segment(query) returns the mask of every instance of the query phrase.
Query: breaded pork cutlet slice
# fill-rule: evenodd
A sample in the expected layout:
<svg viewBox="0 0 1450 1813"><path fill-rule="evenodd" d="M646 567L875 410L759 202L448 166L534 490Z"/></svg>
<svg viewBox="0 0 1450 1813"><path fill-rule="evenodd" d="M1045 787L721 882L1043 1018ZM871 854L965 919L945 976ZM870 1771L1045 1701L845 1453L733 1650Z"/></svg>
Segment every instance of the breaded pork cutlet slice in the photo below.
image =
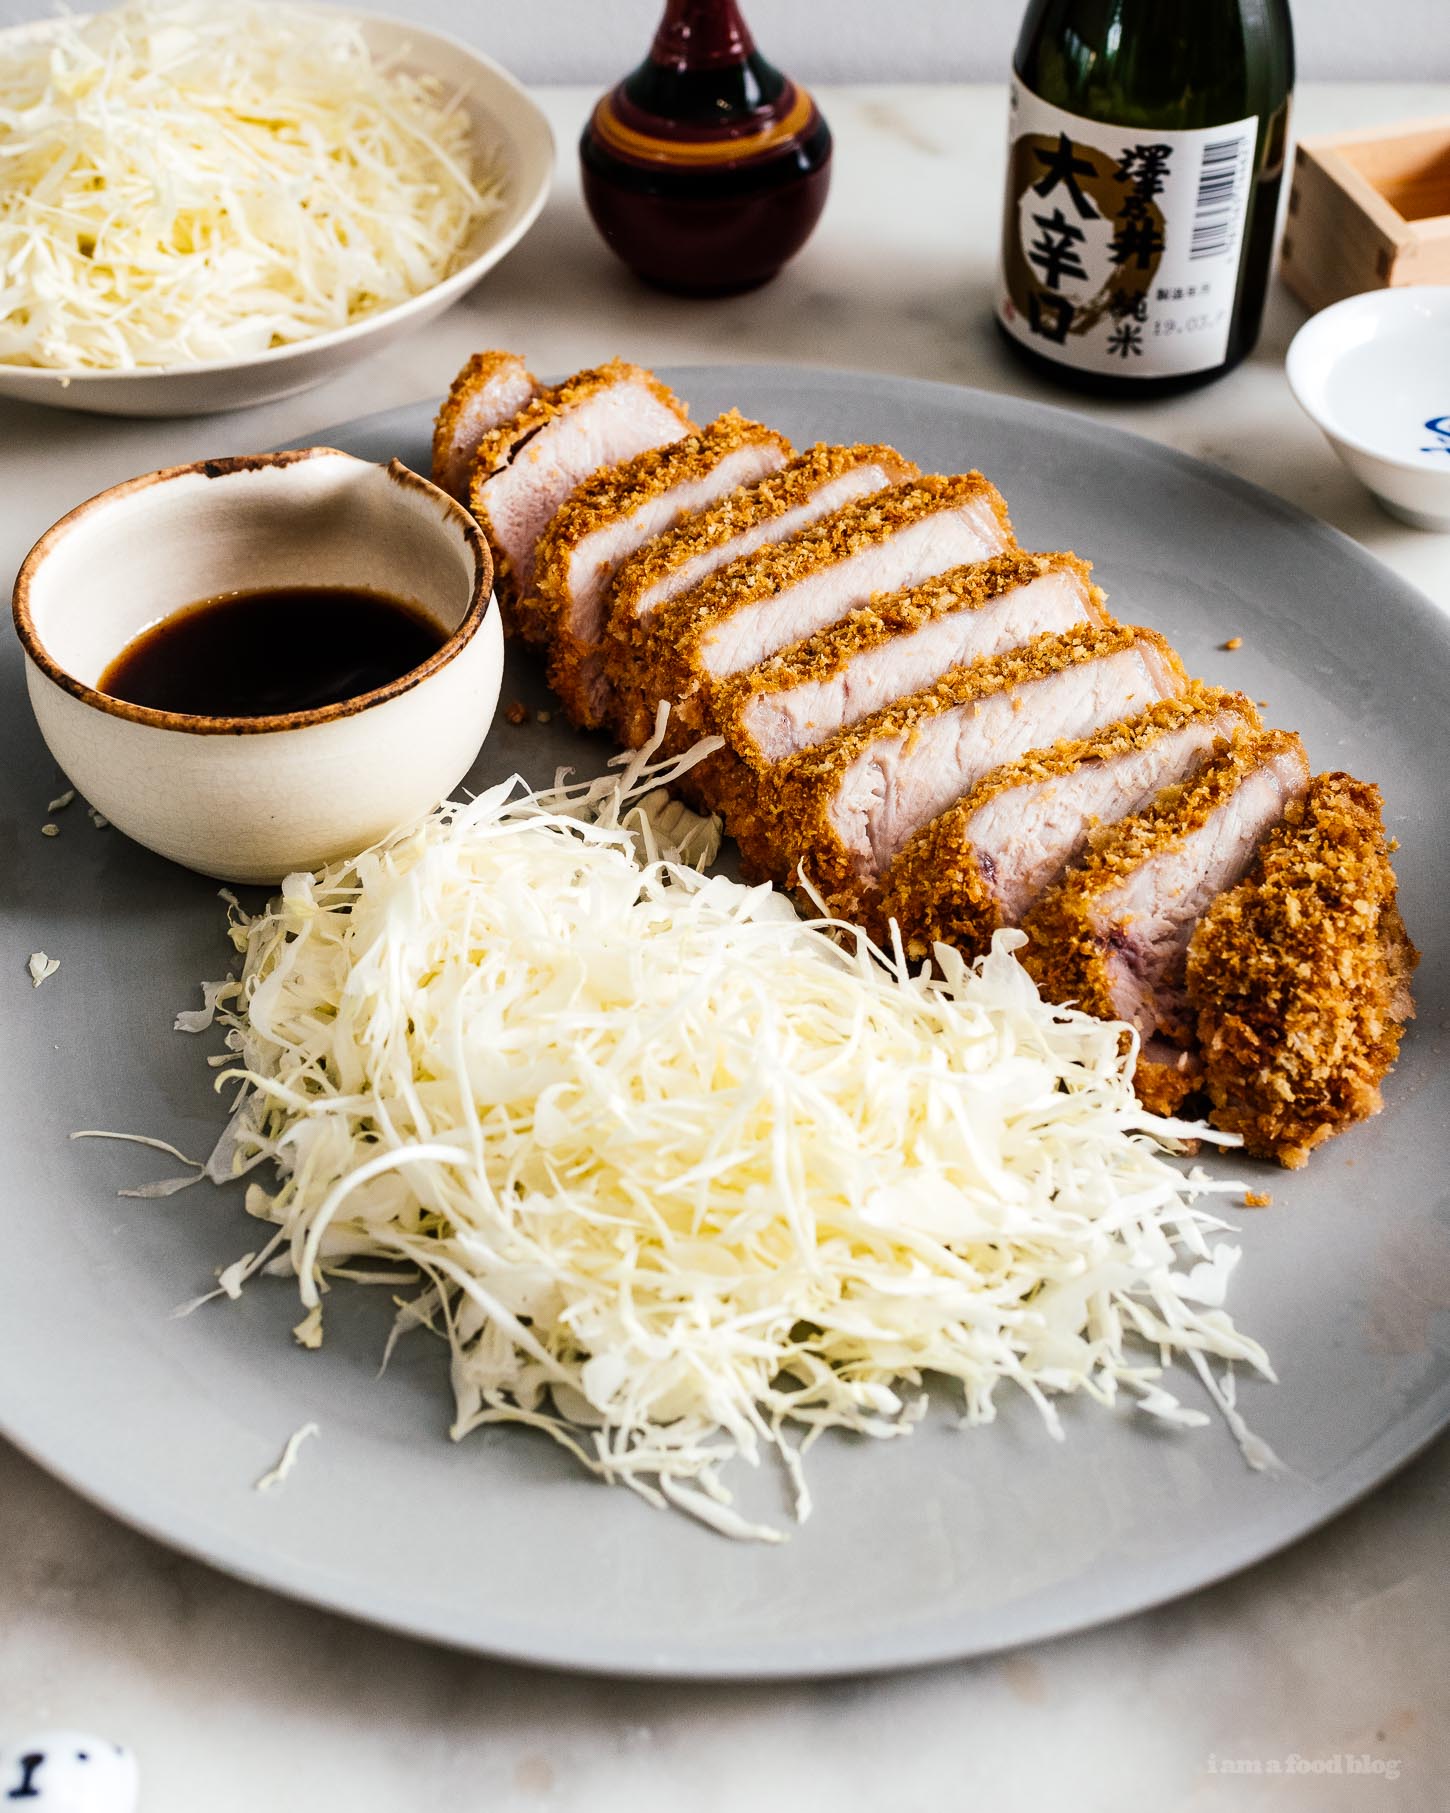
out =
<svg viewBox="0 0 1450 1813"><path fill-rule="evenodd" d="M894 918L909 955L920 959L939 941L974 957L985 951L995 930L1019 924L1035 900L1084 854L1094 831L1147 808L1163 788L1187 779L1239 730L1259 728L1257 712L1248 698L1194 681L1183 695L1159 702L1088 737L1060 741L998 768L907 842L886 874L872 930L879 935Z"/></svg>
<svg viewBox="0 0 1450 1813"><path fill-rule="evenodd" d="M533 588L546 623L543 639L550 648L549 680L574 723L593 729L606 721L609 689L603 667L602 641L610 586L621 564L649 541L726 496L783 468L794 450L782 435L731 410L701 431L604 469L585 481L565 500L537 544Z"/></svg>
<svg viewBox="0 0 1450 1813"><path fill-rule="evenodd" d="M917 585L953 567L988 557L1015 545L1004 501L978 471L951 477L925 476L849 504L788 539L732 561L691 591L681 593L638 623L628 676L620 690L620 709L627 742L640 743L652 728L659 700L670 699L680 731L698 734L709 720L710 700L719 684L841 619L876 594Z"/></svg>
<svg viewBox="0 0 1450 1813"><path fill-rule="evenodd" d="M762 768L784 761L893 702L930 685L950 669L1083 624L1102 626L1110 622L1103 593L1092 584L1089 567L1069 553L1035 554L1014 551L947 571L916 587L876 597L838 622L727 682L720 688L712 725L751 766Z"/></svg>
<svg viewBox="0 0 1450 1813"><path fill-rule="evenodd" d="M778 473L729 496L650 543L621 567L613 585L610 611L612 636L626 651L634 641L636 624L673 598L700 585L721 567L795 534L848 503L918 476L918 467L887 446L817 444L795 457Z"/></svg>
<svg viewBox="0 0 1450 1813"><path fill-rule="evenodd" d="M1049 1000L1075 1003L1105 1018L1122 1019L1138 1031L1142 1047L1134 1084L1149 1109L1171 1114L1199 1084L1194 1014L1186 995L1186 956L1196 925L1217 896L1242 881L1264 839L1309 785L1307 760L1298 735L1281 731L1242 732L1187 781L1168 787L1146 808L1095 837L1079 865L1041 897L1022 922L1030 940L1021 957Z"/></svg>
<svg viewBox="0 0 1450 1813"><path fill-rule="evenodd" d="M1187 950L1186 986L1199 1042L1213 1125L1243 1135L1248 1150L1297 1169L1320 1142L1382 1108L1381 1084L1396 1060L1404 1023L1414 1013L1409 984L1418 956L1400 917L1378 789L1339 772L1320 775L1266 838L1245 880L1216 897L1200 920Z"/></svg>
<svg viewBox="0 0 1450 1813"><path fill-rule="evenodd" d="M546 625L531 603L536 543L564 500L584 480L603 468L681 438L694 428L683 403L649 371L617 359L538 393L517 416L485 435L479 443L469 487L468 505L488 540L494 558L496 587L506 622L537 641Z"/></svg>
<svg viewBox="0 0 1450 1813"><path fill-rule="evenodd" d="M931 687L894 703L778 768L742 809L734 801L723 802L727 823L751 865L789 885L799 867L835 910L854 917L868 907L884 873L911 836L998 766L1067 737L1084 736L1185 688L1181 662L1155 631L1115 626L1079 628L1035 639L1024 648L947 672Z"/></svg>
<svg viewBox="0 0 1450 1813"><path fill-rule="evenodd" d="M507 351L492 350L475 353L456 376L436 417L433 436L431 474L433 482L465 504L479 445L485 436L520 413L539 391L539 384L518 355Z"/></svg>

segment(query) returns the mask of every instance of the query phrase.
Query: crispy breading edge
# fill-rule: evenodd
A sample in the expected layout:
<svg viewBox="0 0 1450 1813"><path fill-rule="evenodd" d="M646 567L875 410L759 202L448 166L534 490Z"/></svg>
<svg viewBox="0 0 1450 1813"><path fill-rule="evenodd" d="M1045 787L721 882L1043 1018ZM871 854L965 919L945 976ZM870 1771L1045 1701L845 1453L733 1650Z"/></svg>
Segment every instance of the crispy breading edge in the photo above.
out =
<svg viewBox="0 0 1450 1813"><path fill-rule="evenodd" d="M1112 997L1104 943L1092 923L1092 911L1099 897L1150 859L1196 833L1254 770L1280 754L1304 750L1297 733L1274 730L1242 732L1192 777L1163 789L1149 807L1108 827L1095 837L1077 866L1063 880L1042 894L1021 925L1030 938L1020 957L1048 999L1059 1002L1074 1001L1088 1011L1109 1019L1118 1017Z"/></svg>
<svg viewBox="0 0 1450 1813"><path fill-rule="evenodd" d="M674 412L688 431L694 427L685 404L649 370L624 360L612 359L601 366L580 371L561 384L541 390L518 415L483 438L479 446L469 486L468 507L489 541L495 567L495 589L507 616L514 617L513 625L530 640L541 640L542 628L519 595L511 562L491 536L485 493L489 479L509 463L512 456L528 439L583 400L614 385L634 379L642 380L659 401Z"/></svg>
<svg viewBox="0 0 1450 1813"><path fill-rule="evenodd" d="M1196 1017L1213 1125L1243 1135L1248 1150L1297 1169L1323 1140L1382 1108L1381 1084L1397 1059L1404 1020L1414 1015L1407 984L1419 957L1402 924L1378 788L1340 772L1322 773L1267 838L1248 877L1210 904L1189 946L1188 992Z"/></svg>
<svg viewBox="0 0 1450 1813"><path fill-rule="evenodd" d="M994 770L969 793L916 834L901 850L886 874L871 913L873 935L882 936L889 919L896 918L908 955L924 958L937 941L956 947L971 957L982 955L1002 921L993 890L979 872L967 829L974 815L992 800L1014 789L1070 774L1089 761L1111 760L1144 748L1198 718L1234 711L1249 730L1261 727L1258 712L1247 696L1193 680L1184 694L1162 701L1089 737L1061 740Z"/></svg>
<svg viewBox="0 0 1450 1813"><path fill-rule="evenodd" d="M680 484L703 478L733 453L750 446L775 446L789 459L793 450L784 435L731 409L695 433L599 471L569 495L537 543L531 598L523 608L538 621L540 638L549 645L549 683L561 699L573 724L596 729L602 720L595 712L587 670L592 658L597 662L601 645L583 641L568 622L572 556L584 540L601 527L626 518Z"/></svg>
<svg viewBox="0 0 1450 1813"><path fill-rule="evenodd" d="M1091 567L1070 552L1030 553L1014 549L978 562L959 565L917 587L877 595L848 616L712 689L710 728L723 734L745 761L756 767L768 766L745 720L748 707L756 698L837 677L857 657L954 612L979 610L997 597L1056 571L1071 571L1082 581L1099 626L1111 626L1104 593L1091 582Z"/></svg>
<svg viewBox="0 0 1450 1813"><path fill-rule="evenodd" d="M626 639L639 613L639 601L654 584L700 553L723 545L745 531L800 506L825 485L859 466L877 464L901 482L920 476L916 465L886 445L816 443L796 456L784 469L721 501L690 522L655 539L621 567L613 589L614 618Z"/></svg>
<svg viewBox="0 0 1450 1813"><path fill-rule="evenodd" d="M652 732L657 701L665 694L655 689L639 602L652 585L699 554L722 547L749 530L807 504L820 490L861 465L878 465L892 474L888 486L919 478L919 469L889 446L869 444L843 446L818 442L780 471L741 490L646 546L622 566L613 583L605 639L605 662L616 704L613 727L623 743L638 747Z"/></svg>
<svg viewBox="0 0 1450 1813"><path fill-rule="evenodd" d="M452 446L461 415L476 393L490 383L506 366L517 366L521 374L539 391L537 382L520 355L503 349L487 349L473 354L454 378L435 418L433 433L430 475L434 483L457 497L457 491L446 482L446 469L451 462ZM467 502L466 495L458 500Z"/></svg>
<svg viewBox="0 0 1450 1813"><path fill-rule="evenodd" d="M730 562L697 587L629 626L630 652L620 693L622 722L636 729L641 721L652 722L655 700L669 697L682 717L698 730L704 719L696 697L705 678L700 660L701 644L712 629L738 611L778 593L823 568L888 539L895 532L938 511L984 498L1002 525L1010 546L1016 546L1004 500L984 476L976 471L951 476L929 475L877 492L846 505L792 537Z"/></svg>

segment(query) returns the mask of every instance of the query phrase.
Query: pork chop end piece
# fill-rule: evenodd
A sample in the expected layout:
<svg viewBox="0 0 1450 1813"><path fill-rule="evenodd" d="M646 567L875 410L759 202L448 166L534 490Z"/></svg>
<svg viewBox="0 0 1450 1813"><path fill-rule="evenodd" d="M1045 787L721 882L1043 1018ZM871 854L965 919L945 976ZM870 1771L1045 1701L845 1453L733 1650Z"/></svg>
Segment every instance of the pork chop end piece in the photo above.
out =
<svg viewBox="0 0 1450 1813"><path fill-rule="evenodd" d="M761 767L781 762L895 701L930 685L951 668L1021 647L1038 635L1060 633L1076 625L1108 623L1102 593L1091 583L1090 568L1069 554L1036 555L1013 552L949 570L922 585L871 599L870 604L727 683L719 715L720 730L744 758Z"/></svg>
<svg viewBox="0 0 1450 1813"><path fill-rule="evenodd" d="M1321 1142L1383 1108L1381 1085L1397 1059L1404 1024L1414 1013L1409 982L1419 957L1402 924L1378 788L1339 772L1320 775L1266 838L1247 877L1214 900L1200 921L1188 948L1186 987L1199 1041L1213 1125L1241 1134L1248 1150L1296 1169Z"/></svg>
<svg viewBox="0 0 1450 1813"><path fill-rule="evenodd" d="M520 356L500 349L475 353L456 376L434 422L431 474L433 482L466 505L469 485L479 446L486 436L519 414L536 395L540 387Z"/></svg>
<svg viewBox="0 0 1450 1813"><path fill-rule="evenodd" d="M1217 896L1243 879L1262 841L1309 785L1303 744L1291 732L1241 732L1189 780L1163 789L1147 810L1124 820L1094 839L1080 865L1044 894L1023 922L1031 940L1023 958L1051 1000L1074 1000L1091 1012L1124 1021L1136 1029L1145 1047L1157 1035L1186 1048L1193 1044L1192 1018L1185 991L1186 952L1197 922Z"/></svg>
<svg viewBox="0 0 1450 1813"><path fill-rule="evenodd" d="M567 496L592 473L683 437L693 427L682 403L650 373L619 361L538 395L511 423L486 437L480 446L470 486L470 507L492 546L503 597L512 605L531 594L536 542ZM525 632L541 635L543 625L525 618Z"/></svg>
<svg viewBox="0 0 1450 1813"><path fill-rule="evenodd" d="M1087 738L1062 740L997 769L908 841L886 875L880 907L884 919L895 918L909 954L919 959L940 941L973 956L983 953L995 929L1019 924L1035 900L1083 854L1094 831L1145 809L1163 788L1186 779L1238 730L1258 728L1258 715L1249 699L1195 682L1183 696L1164 700Z"/></svg>

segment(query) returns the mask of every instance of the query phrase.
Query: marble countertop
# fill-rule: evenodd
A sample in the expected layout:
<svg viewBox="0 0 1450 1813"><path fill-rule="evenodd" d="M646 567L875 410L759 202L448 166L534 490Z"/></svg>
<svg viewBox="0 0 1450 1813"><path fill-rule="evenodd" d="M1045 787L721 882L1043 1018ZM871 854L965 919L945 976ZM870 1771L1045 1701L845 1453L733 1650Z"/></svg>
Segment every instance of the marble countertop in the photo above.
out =
<svg viewBox="0 0 1450 1813"><path fill-rule="evenodd" d="M1285 1554L1195 1597L1108 1628L991 1659L887 1679L780 1687L674 1687L568 1678L465 1658L304 1609L185 1561L113 1523L0 1442L0 1733L69 1724L115 1736L140 1752L144 1813L233 1813L347 1806L350 1813L447 1806L461 1813L648 1813L686 1803L694 1813L797 1807L925 1813L983 1804L994 1813L1274 1810L1443 1809L1449 1772L1450 1570L1446 1565L1450 1441L1443 1440L1367 1501ZM765 360L875 369L1072 403L1025 374L1000 345L990 316L1005 97L997 88L879 87L822 93L837 139L836 186L817 238L777 283L748 297L702 304L644 291L606 254L581 213L572 148L591 96L575 88L542 91L561 146L559 186L535 231L484 285L436 326L314 392L251 412L199 421L115 422L0 404L0 566L11 572L34 537L71 503L139 470L307 439L328 423L435 394L471 349L516 344L539 371L566 370L618 353L651 364ZM1423 535L1391 521L1351 479L1291 400L1281 361L1303 311L1276 285L1258 353L1219 385L1165 403L1092 405L1105 418L1233 470L1338 525L1450 611L1450 536ZM1302 89L1296 124L1303 133L1450 111L1450 86L1363 86Z"/></svg>

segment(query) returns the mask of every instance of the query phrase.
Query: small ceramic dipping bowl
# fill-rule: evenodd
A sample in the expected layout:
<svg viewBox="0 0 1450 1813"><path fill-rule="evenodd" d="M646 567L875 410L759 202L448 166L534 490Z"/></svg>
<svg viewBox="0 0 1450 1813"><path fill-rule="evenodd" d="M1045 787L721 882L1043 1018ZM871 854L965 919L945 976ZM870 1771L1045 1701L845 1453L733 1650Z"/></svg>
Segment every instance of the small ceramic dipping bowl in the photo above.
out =
<svg viewBox="0 0 1450 1813"><path fill-rule="evenodd" d="M1348 467L1392 514L1420 529L1450 531L1450 286L1418 286L1383 289L1350 297L1315 314L1296 335L1287 354L1286 372L1295 397Z"/></svg>
<svg viewBox="0 0 1450 1813"><path fill-rule="evenodd" d="M63 518L33 547L16 579L13 616L26 655L29 696L49 751L86 800L137 842L196 871L228 881L273 884L290 872L351 854L432 809L465 776L492 721L502 678L503 643L489 554L471 517L448 496L397 462L383 468L326 447L174 467L104 491ZM138 706L97 690L103 671L138 634L183 607L222 594L301 586L360 588L391 594L436 620L448 637L426 662L384 687L327 707L270 717L202 717Z"/></svg>

